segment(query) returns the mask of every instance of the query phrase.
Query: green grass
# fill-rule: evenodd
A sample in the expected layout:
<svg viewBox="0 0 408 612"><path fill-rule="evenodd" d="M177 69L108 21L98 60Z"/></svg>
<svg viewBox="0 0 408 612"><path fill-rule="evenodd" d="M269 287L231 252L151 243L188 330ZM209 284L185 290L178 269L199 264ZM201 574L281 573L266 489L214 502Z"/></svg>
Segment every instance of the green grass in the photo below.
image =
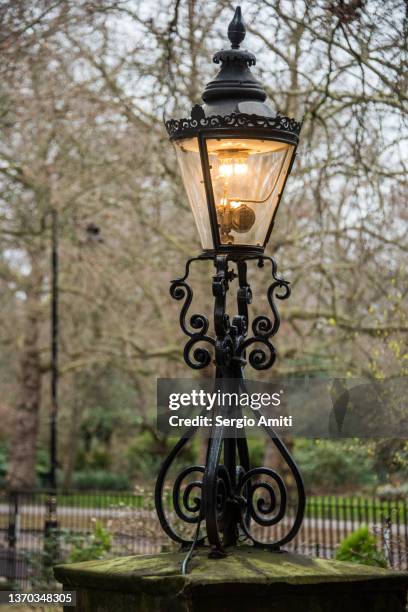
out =
<svg viewBox="0 0 408 612"><path fill-rule="evenodd" d="M383 501L377 498L365 496L328 496L314 495L307 498L305 517L311 518L339 520L353 520L358 523L371 522L380 522L389 516L393 522L398 518L401 524L408 523L408 506L406 501ZM135 494L129 492L117 493L99 492L58 494L57 501L58 507L67 507L79 509L103 509L121 508L154 510L154 502L151 494L147 495L143 493ZM26 498L22 497L20 503L30 508L26 514L31 514L35 507L45 507L48 496L45 491ZM171 511L172 507L171 496L168 496L166 507ZM0 518L0 523L7 523L8 517L3 514Z"/></svg>
<svg viewBox="0 0 408 612"><path fill-rule="evenodd" d="M77 492L73 494L58 493L57 502L58 506L81 508L87 508L106 509L114 507L124 506L134 508L144 508L148 509L153 503L151 500L142 494L135 494L128 492L119 493L97 492L87 493ZM36 493L34 499L36 504L45 504L48 498L48 493Z"/></svg>

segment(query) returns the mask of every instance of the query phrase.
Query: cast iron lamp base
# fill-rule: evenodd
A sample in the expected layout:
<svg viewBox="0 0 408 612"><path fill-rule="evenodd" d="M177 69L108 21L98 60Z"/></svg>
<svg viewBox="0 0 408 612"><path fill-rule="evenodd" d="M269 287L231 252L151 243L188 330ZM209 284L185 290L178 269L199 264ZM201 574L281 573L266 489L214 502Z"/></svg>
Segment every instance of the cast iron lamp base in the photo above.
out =
<svg viewBox="0 0 408 612"><path fill-rule="evenodd" d="M166 516L164 500L164 484L170 468L186 444L197 431L199 427L191 427L173 448L160 469L155 488L155 505L162 528L171 539L190 550L182 565L183 574L196 545L201 545L208 541L211 557L224 556L226 547L233 546L243 539L251 541L255 545L277 551L295 537L301 526L305 507L305 491L301 475L291 455L274 430L264 425L265 431L286 463L295 483L297 498L296 512L292 520L286 520L288 496L284 480L276 470L268 467L250 467L247 437L227 437L225 426L213 427L207 449L205 465L191 465L182 470L174 481L172 496L175 513L183 522L196 525L195 535L189 540L175 531ZM212 359L210 351L203 343L213 348L217 382L225 391L246 391L243 370L247 360L255 370L269 369L275 362L276 352L271 340L279 329L280 319L274 298L285 299L290 295L289 283L277 276L277 266L275 260L262 254L207 254L187 260L184 276L171 282L170 294L174 299L183 301L180 317L180 327L188 339L184 349L184 359L189 367L198 370L208 366ZM208 335L209 322L203 314L193 314L187 321L187 314L193 298L191 286L187 283L191 262L213 259L216 270L212 285L214 303L214 336ZM262 315L254 318L251 326L252 336L248 337L249 318L248 307L252 300L252 292L247 280L247 261L257 261L260 268L267 262L271 264L272 282L266 292L273 318ZM279 525L289 526L284 534L272 541L264 542L257 539L252 530L253 523L265 527ZM238 278L237 299L238 314L230 318L226 311L226 298L230 284ZM237 405L232 407L218 406L218 413L226 417L241 414L241 407ZM201 475L199 479L191 480L191 475ZM200 533L205 524L205 534Z"/></svg>

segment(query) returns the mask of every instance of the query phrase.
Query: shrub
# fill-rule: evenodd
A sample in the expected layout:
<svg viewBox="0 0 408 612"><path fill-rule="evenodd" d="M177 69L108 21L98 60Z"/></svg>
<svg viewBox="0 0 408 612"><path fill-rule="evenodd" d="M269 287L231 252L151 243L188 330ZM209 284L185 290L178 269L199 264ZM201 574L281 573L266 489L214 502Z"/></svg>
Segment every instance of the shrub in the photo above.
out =
<svg viewBox="0 0 408 612"><path fill-rule="evenodd" d="M254 439L249 442L249 447L250 461L251 467L262 466L264 463L265 449L266 443L266 439Z"/></svg>
<svg viewBox="0 0 408 612"><path fill-rule="evenodd" d="M92 533L89 535L83 535L73 534L65 540L73 544L69 557L69 561L73 563L78 562L101 559L107 556L111 549L112 543L112 537L108 530L104 528L100 521L95 521L94 527Z"/></svg>
<svg viewBox="0 0 408 612"><path fill-rule="evenodd" d="M300 467L308 490L331 492L342 489L352 489L358 487L376 484L376 477L373 471L372 459L364 446L358 446L347 441L315 440L309 440L297 439L295 445L294 457Z"/></svg>
<svg viewBox="0 0 408 612"><path fill-rule="evenodd" d="M135 479L140 478L144 479L153 477L158 471L163 460L163 456L157 453L152 452L144 437L140 436L133 440L125 451L124 456L126 460L126 469Z"/></svg>
<svg viewBox="0 0 408 612"><path fill-rule="evenodd" d="M38 550L31 550L23 553L24 559L28 566L31 586L34 590L50 590L50 588L57 588L53 572L53 568L56 563L64 562L65 559L60 548L60 533L58 529L51 528L44 533L43 547Z"/></svg>
<svg viewBox="0 0 408 612"><path fill-rule="evenodd" d="M88 470L84 471L74 473L73 482L74 488L80 490L109 490L124 491L130 489L130 484L128 476L125 474L116 474L101 470Z"/></svg>
<svg viewBox="0 0 408 612"><path fill-rule="evenodd" d="M387 563L383 554L376 549L376 537L369 531L368 527L361 527L343 540L338 547L336 554L336 559L342 561L346 561L368 565L383 567L387 567Z"/></svg>
<svg viewBox="0 0 408 612"><path fill-rule="evenodd" d="M92 449L88 457L87 466L91 469L102 470L106 470L110 468L112 463L112 458L110 454L107 450L103 448L99 447Z"/></svg>
<svg viewBox="0 0 408 612"><path fill-rule="evenodd" d="M168 438L160 443L153 437L149 431L146 431L134 438L125 451L124 455L126 462L125 466L126 472L136 479L149 479L156 476L164 459L173 447L178 438ZM190 440L177 458L174 467L176 468L178 463L180 463L180 469L189 463L195 464L198 460L200 440L199 435Z"/></svg>

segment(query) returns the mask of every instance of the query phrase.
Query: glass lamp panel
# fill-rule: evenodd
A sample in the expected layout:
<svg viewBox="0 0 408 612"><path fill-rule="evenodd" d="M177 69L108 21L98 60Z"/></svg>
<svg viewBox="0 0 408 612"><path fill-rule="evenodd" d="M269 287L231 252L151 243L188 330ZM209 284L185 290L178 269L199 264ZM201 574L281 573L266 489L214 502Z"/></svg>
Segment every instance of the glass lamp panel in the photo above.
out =
<svg viewBox="0 0 408 612"><path fill-rule="evenodd" d="M242 245L263 246L270 225L278 203L294 150L293 146L285 143L269 140L224 137L206 140L214 198L218 222L220 243L224 245Z"/></svg>
<svg viewBox="0 0 408 612"><path fill-rule="evenodd" d="M194 217L202 245L203 249L213 249L213 242L210 221L206 196L203 178L201 161L197 138L189 138L180 140L175 142L175 146L177 158L181 172L183 182Z"/></svg>

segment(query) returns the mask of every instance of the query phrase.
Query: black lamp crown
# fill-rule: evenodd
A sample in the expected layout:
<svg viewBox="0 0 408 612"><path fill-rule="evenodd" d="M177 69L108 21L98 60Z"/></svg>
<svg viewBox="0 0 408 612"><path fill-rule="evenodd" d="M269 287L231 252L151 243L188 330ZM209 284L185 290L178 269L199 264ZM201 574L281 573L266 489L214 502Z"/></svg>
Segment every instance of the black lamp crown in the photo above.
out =
<svg viewBox="0 0 408 612"><path fill-rule="evenodd" d="M167 120L166 125L170 138L174 143L181 172L200 236L204 253L228 252L236 257L247 253L262 254L270 237L281 198L295 158L301 123L274 111L261 84L256 80L251 71L257 60L253 54L239 47L245 37L245 26L242 20L241 10L238 6L227 31L232 48L221 50L214 55L213 61L221 66L217 75L206 86L202 95L203 105L194 105L189 118Z"/></svg>

